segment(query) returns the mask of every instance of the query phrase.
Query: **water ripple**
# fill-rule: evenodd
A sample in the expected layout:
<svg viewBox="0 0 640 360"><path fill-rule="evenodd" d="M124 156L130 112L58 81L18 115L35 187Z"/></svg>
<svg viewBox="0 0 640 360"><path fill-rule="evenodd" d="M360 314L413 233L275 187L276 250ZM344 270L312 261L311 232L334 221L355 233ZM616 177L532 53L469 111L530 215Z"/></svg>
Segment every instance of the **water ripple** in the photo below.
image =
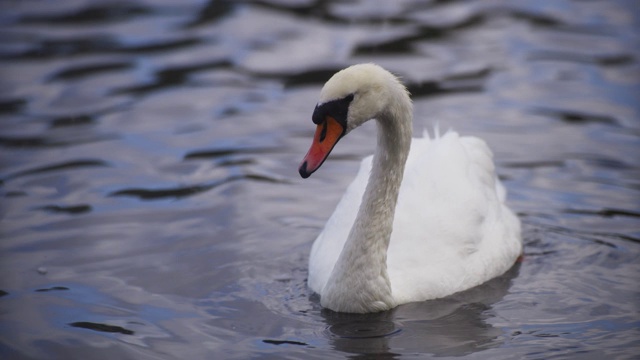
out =
<svg viewBox="0 0 640 360"><path fill-rule="evenodd" d="M78 214L86 213L91 211L91 206L86 204L82 204L78 205L65 206L55 205L47 205L36 208L38 210L42 210L55 213L59 213Z"/></svg>
<svg viewBox="0 0 640 360"><path fill-rule="evenodd" d="M69 161L51 165L42 166L15 172L4 177L1 181L5 181L19 177L43 173L65 170L71 170L90 167L109 167L110 165L106 162L102 160L93 159L77 160Z"/></svg>
<svg viewBox="0 0 640 360"><path fill-rule="evenodd" d="M231 176L212 182L204 184L155 189L139 188L129 188L111 192L108 196L126 196L137 197L143 200L156 200L168 198L179 198L186 197L202 193L228 183L240 180L249 180L261 182L280 183L287 183L286 180L262 174L244 174Z"/></svg>
<svg viewBox="0 0 640 360"><path fill-rule="evenodd" d="M113 333L118 333L126 335L133 335L135 332L131 330L124 328L120 326L105 324L101 323L87 322L74 322L69 324L70 326L78 328L82 328L100 332Z"/></svg>
<svg viewBox="0 0 640 360"><path fill-rule="evenodd" d="M122 60L118 61L101 62L81 64L77 64L58 71L49 77L49 81L61 81L68 80L90 76L107 72L125 70L131 68L134 64L130 61L126 61Z"/></svg>
<svg viewBox="0 0 640 360"><path fill-rule="evenodd" d="M121 22L138 16L148 14L151 10L138 4L113 2L109 1L108 4L87 4L88 6L77 9L71 9L68 13L49 14L45 13L35 14L28 14L19 18L19 22L28 24L65 25L71 24L86 25L88 24L93 25L99 23Z"/></svg>

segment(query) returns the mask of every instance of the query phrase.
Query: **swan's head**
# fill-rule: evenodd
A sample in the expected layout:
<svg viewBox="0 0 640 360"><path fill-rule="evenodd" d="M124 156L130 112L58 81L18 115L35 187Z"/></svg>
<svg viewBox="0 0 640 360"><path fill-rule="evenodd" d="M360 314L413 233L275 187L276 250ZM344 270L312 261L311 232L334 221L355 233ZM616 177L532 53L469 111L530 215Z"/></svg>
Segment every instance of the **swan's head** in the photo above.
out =
<svg viewBox="0 0 640 360"><path fill-rule="evenodd" d="M397 99L398 94L408 99L406 89L393 74L375 64L357 64L342 70L332 76L322 88L319 101L315 108L312 118L313 123L317 125L313 142L307 154L299 167L299 173L303 178L307 178L320 167L339 140L352 130L369 120L378 117L384 112L389 110L389 102Z"/></svg>

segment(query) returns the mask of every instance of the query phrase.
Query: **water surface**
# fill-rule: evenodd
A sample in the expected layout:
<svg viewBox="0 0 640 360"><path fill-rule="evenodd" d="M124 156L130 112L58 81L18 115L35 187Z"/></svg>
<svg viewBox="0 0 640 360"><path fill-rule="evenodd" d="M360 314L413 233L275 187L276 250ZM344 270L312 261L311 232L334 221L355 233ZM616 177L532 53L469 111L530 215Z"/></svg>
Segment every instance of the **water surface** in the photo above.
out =
<svg viewBox="0 0 640 360"><path fill-rule="evenodd" d="M110 1L69 0L50 2L30 0L0 3L0 357L9 359L342 358L414 358L447 357L502 359L603 358L632 359L640 352L640 26L640 15L635 1L325 1L303 0L220 1ZM494 150L498 173L509 191L509 204L524 222L525 259L503 276L471 290L444 299L404 305L380 314L351 315L322 310L317 297L306 288L308 251L357 169L360 159L373 151L375 127L370 123L341 142L323 168L307 181L299 178L296 167L305 154L314 130L310 118L322 84L336 71L350 64L373 61L402 76L414 97L416 134L437 126L484 138Z"/></svg>

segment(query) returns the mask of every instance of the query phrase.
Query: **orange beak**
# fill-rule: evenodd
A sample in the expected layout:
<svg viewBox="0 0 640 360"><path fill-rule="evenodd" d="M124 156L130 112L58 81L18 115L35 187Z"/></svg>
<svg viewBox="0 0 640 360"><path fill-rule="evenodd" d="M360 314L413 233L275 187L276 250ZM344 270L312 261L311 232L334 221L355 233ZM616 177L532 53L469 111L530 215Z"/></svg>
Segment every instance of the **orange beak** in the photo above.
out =
<svg viewBox="0 0 640 360"><path fill-rule="evenodd" d="M338 121L328 115L323 123L318 124L312 144L308 152L304 158L299 168L299 173L303 178L307 178L321 166L337 143L344 134L346 129Z"/></svg>

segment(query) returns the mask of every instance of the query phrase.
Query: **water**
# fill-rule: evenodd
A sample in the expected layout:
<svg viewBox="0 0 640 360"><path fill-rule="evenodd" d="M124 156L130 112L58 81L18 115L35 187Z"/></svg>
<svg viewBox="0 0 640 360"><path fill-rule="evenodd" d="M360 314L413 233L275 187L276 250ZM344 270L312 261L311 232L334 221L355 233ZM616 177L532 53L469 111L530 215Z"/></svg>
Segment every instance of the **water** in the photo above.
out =
<svg viewBox="0 0 640 360"><path fill-rule="evenodd" d="M640 110L640 13L635 1L369 1L331 2L307 0L223 1L8 1L0 3L0 212L0 357L8 359L343 358L410 358L453 357L499 359L607 358L632 359L640 352ZM498 172L509 191L509 204L524 222L525 259L504 276L469 291L440 300L404 305L386 313L363 315L336 314L322 309L305 285L308 251L364 156L372 152L374 127L368 125L343 140L323 168L307 181L299 178L296 169L314 134L310 118L321 86L333 72L351 63L374 61L403 76L415 99L416 132L438 125L485 138L494 151Z"/></svg>

